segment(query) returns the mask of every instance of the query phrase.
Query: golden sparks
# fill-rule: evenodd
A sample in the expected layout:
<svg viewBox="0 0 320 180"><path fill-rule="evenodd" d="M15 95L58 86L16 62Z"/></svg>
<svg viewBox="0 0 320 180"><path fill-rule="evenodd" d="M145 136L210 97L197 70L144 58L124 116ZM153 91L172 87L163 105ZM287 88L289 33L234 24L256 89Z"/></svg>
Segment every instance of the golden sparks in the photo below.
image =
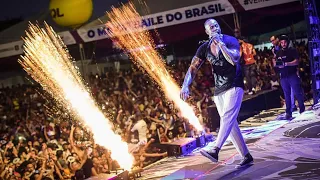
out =
<svg viewBox="0 0 320 180"><path fill-rule="evenodd" d="M112 8L112 11L107 13L108 18L109 17L110 21L106 23L107 29L108 27L107 33L118 46L123 49L128 51L135 63L148 73L151 78L159 85L166 96L169 100L174 102L176 108L180 110L182 116L189 120L190 123L198 130L202 130L202 127L191 106L189 105L180 98L180 88L174 80L166 69L165 65L161 57L155 49L155 44L151 36L145 28L141 26L142 19L135 9L132 3L128 3L120 8Z"/></svg>
<svg viewBox="0 0 320 180"><path fill-rule="evenodd" d="M20 58L19 62L27 73L36 81L54 98L66 108L77 119L85 124L90 129L93 134L94 142L112 151L112 158L118 162L120 166L129 171L133 163L133 157L128 152L128 145L122 141L120 136L115 134L112 130L112 125L102 112L94 100L89 90L86 86L77 68L73 65L71 56L70 56L66 47L61 39L50 26L45 23L45 28L30 23L29 27L26 33L26 37L22 39L25 41L24 47L25 55Z"/></svg>

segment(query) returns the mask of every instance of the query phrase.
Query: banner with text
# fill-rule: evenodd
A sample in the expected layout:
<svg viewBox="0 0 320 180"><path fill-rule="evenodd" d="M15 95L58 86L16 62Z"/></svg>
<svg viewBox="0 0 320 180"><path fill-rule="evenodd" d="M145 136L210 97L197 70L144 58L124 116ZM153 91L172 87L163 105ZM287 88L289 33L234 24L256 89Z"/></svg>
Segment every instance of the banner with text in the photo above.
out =
<svg viewBox="0 0 320 180"><path fill-rule="evenodd" d="M9 43L4 44L0 44L0 58L13 56L23 54L23 44L24 44L22 40L21 41L17 41ZM57 34L62 38L62 39L66 45L69 45L76 44L76 42L73 36L72 35L69 31L64 31L66 32L61 32Z"/></svg>
<svg viewBox="0 0 320 180"><path fill-rule="evenodd" d="M0 58L12 56L22 54L23 52L23 41L17 41L13 42L4 44L0 44Z"/></svg>
<svg viewBox="0 0 320 180"><path fill-rule="evenodd" d="M210 2L209 2L191 6L181 8L162 12L148 15L142 17L142 22L137 22L138 26L146 28L147 30L164 27L185 23L207 18L229 14L234 13L235 11L234 7L230 4L228 0L215 0ZM84 42L88 42L108 38L105 25L102 25L89 28L81 28L77 30L79 35L83 40Z"/></svg>
<svg viewBox="0 0 320 180"><path fill-rule="evenodd" d="M239 2L245 10L249 10L261 8L271 6L287 3L293 2L299 0L238 0Z"/></svg>

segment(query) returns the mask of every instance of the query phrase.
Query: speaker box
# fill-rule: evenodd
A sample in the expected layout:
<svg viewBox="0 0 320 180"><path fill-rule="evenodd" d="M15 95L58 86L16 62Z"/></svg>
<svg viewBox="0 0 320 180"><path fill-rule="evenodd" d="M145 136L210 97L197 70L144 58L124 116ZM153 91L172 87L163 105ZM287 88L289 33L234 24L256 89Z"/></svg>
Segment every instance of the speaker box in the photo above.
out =
<svg viewBox="0 0 320 180"><path fill-rule="evenodd" d="M168 147L167 148L168 156L178 156L185 155L192 152L193 150L197 148L197 142L195 138L182 138L173 142L167 143L161 143L164 144Z"/></svg>
<svg viewBox="0 0 320 180"><path fill-rule="evenodd" d="M204 147L206 144L205 135L203 135L198 137L197 136L196 141L197 147Z"/></svg>

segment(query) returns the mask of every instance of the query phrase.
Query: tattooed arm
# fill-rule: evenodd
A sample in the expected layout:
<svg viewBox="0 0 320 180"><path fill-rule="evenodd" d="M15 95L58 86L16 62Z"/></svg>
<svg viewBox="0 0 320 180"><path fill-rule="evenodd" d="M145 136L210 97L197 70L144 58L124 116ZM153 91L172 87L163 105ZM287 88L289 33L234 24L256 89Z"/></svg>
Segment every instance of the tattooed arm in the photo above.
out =
<svg viewBox="0 0 320 180"><path fill-rule="evenodd" d="M195 56L192 60L191 65L190 65L185 77L184 81L183 86L189 86L194 78L198 70L203 63L205 61Z"/></svg>
<svg viewBox="0 0 320 180"><path fill-rule="evenodd" d="M198 70L205 60L206 58L206 53L208 46L208 42L207 42L205 43L204 43L198 48L196 53L192 60L191 64L185 76L185 77L180 94L181 99L185 100L188 98L189 94L189 86L194 78Z"/></svg>
<svg viewBox="0 0 320 180"><path fill-rule="evenodd" d="M225 42L224 42L220 39L214 39L213 42L216 45L218 45L222 53L226 59L230 64L234 66L239 60L240 58L240 47L239 43L236 38L235 38L231 37L233 38L228 38L228 42ZM228 44L226 45L225 43L226 43Z"/></svg>
<svg viewBox="0 0 320 180"><path fill-rule="evenodd" d="M185 100L188 98L189 94L189 86L192 82L192 81L197 73L198 69L200 68L204 61L204 60L201 59L195 56L193 58L190 66L185 76L185 77L182 88L181 93L181 95L180 93L182 99Z"/></svg>

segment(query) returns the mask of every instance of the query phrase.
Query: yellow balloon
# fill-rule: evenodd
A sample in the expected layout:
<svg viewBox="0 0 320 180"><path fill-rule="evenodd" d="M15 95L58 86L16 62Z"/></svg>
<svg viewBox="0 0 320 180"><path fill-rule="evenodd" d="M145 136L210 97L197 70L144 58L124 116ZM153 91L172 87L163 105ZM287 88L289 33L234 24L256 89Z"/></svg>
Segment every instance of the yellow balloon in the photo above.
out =
<svg viewBox="0 0 320 180"><path fill-rule="evenodd" d="M76 27L81 25L88 21L92 14L93 6L92 0L51 0L49 6L51 16L56 23L61 26L72 27Z"/></svg>

